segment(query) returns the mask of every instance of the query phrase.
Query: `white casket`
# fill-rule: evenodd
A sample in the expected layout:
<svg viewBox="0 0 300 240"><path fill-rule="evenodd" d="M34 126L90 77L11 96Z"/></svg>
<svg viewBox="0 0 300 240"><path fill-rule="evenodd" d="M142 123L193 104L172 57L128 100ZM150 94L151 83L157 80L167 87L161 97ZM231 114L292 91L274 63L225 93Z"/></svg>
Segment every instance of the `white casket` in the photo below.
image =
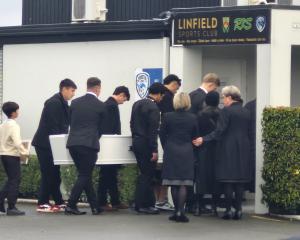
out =
<svg viewBox="0 0 300 240"><path fill-rule="evenodd" d="M104 164L131 164L136 163L135 157L132 151L130 151L130 147L132 144L132 137L123 135L102 135L100 142L100 151L98 155L98 159L96 163L97 165ZM54 165L66 165L73 164L73 161L66 146L68 135L64 134L60 135L50 135L50 142L54 160ZM159 162L163 161L162 160L162 149L159 143Z"/></svg>

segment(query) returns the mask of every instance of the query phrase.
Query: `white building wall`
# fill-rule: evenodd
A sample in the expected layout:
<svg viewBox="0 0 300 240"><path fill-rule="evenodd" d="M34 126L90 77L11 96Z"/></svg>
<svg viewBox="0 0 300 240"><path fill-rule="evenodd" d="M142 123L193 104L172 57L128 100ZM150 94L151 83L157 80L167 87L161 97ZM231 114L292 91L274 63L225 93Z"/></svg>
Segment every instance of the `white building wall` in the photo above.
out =
<svg viewBox="0 0 300 240"><path fill-rule="evenodd" d="M134 102L135 94L135 82L134 73L136 68L165 68L163 73L168 72L168 41L165 39L158 39L154 40L135 40L90 42L34 44L4 45L4 80L3 84L4 92L4 101L17 101L20 105L20 116L18 120L21 126L23 138L27 138L31 139L37 128L44 101L57 92L60 79L69 78L75 81L78 87L75 98L85 93L87 78L93 76L99 77L102 81L102 92L100 98L103 102L110 96L115 88L120 85L125 85L129 87L132 96L130 103L126 103L120 107L121 120L122 124L122 133L126 135L130 133L129 123L132 103Z"/></svg>

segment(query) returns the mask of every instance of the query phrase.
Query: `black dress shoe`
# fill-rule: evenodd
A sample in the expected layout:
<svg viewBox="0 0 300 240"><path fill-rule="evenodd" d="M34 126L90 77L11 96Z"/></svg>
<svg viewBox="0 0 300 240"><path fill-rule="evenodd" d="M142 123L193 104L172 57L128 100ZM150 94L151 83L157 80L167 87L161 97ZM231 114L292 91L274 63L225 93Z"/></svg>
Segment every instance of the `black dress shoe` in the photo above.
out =
<svg viewBox="0 0 300 240"><path fill-rule="evenodd" d="M169 219L171 221L176 221L177 220L177 216L175 212L173 215L169 216L168 220Z"/></svg>
<svg viewBox="0 0 300 240"><path fill-rule="evenodd" d="M233 219L232 218L233 216L231 215L233 215L232 212L233 211L226 211L223 216L222 219L227 220Z"/></svg>
<svg viewBox="0 0 300 240"><path fill-rule="evenodd" d="M157 208L153 207L149 207L147 208L136 208L136 211L139 213L150 214L154 215L155 214L159 214L159 210Z"/></svg>
<svg viewBox="0 0 300 240"><path fill-rule="evenodd" d="M240 210L236 211L235 212L233 218L235 220L240 220L242 217L242 211Z"/></svg>
<svg viewBox="0 0 300 240"><path fill-rule="evenodd" d="M176 219L176 222L180 222L185 223L189 222L189 219L186 215L182 214L180 215L178 215Z"/></svg>
<svg viewBox="0 0 300 240"><path fill-rule="evenodd" d="M72 208L68 206L65 208L65 214L68 215L83 215L87 213L83 211L80 211L76 208Z"/></svg>
<svg viewBox="0 0 300 240"><path fill-rule="evenodd" d="M103 209L101 208L93 208L91 209L92 215L100 215L103 211Z"/></svg>
<svg viewBox="0 0 300 240"><path fill-rule="evenodd" d="M25 212L20 210L15 207L11 209L7 209L6 213L8 217L9 216L18 216L25 215Z"/></svg>

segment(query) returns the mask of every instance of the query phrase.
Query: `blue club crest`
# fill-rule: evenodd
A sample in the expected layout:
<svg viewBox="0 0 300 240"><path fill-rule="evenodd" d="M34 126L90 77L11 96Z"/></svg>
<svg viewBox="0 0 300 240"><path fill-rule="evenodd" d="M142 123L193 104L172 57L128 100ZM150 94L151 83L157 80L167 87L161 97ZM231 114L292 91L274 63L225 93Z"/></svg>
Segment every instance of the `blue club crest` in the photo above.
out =
<svg viewBox="0 0 300 240"><path fill-rule="evenodd" d="M136 75L136 89L138 94L140 98L145 98L147 96L149 85L150 87L150 78L149 74L145 72L142 72Z"/></svg>
<svg viewBox="0 0 300 240"><path fill-rule="evenodd" d="M259 32L263 32L266 26L266 17L264 16L258 16L256 19L256 27Z"/></svg>

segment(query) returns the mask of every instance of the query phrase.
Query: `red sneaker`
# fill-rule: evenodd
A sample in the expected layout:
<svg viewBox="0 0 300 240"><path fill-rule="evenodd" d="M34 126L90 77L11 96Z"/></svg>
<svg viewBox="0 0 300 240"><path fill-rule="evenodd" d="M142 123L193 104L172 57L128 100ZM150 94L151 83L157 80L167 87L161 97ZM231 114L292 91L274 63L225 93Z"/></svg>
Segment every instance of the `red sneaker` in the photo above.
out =
<svg viewBox="0 0 300 240"><path fill-rule="evenodd" d="M41 204L43 205L38 205L37 209L35 210L38 212L48 213L52 213L53 211L52 206L49 204Z"/></svg>

